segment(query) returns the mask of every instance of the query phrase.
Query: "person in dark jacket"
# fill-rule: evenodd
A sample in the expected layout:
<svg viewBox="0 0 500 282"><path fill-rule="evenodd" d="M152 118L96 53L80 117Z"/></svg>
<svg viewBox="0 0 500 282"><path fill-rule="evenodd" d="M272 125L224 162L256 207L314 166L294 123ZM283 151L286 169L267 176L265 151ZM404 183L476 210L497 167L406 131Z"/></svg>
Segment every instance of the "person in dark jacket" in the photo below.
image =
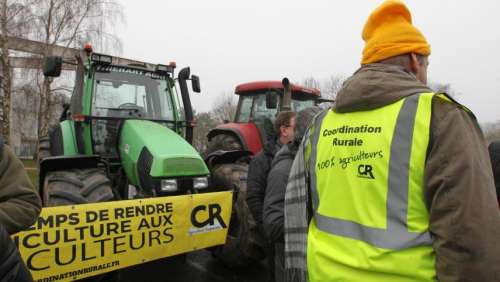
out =
<svg viewBox="0 0 500 282"><path fill-rule="evenodd" d="M306 129L314 117L320 110L317 106L302 110L297 114L294 140L293 142L282 146L282 147L272 160L271 167L267 180L267 184L265 192L263 211L263 224L264 232L269 241L274 245L274 268L275 281L285 281L284 276L284 205L285 193L289 174L294 158Z"/></svg>
<svg viewBox="0 0 500 282"><path fill-rule="evenodd" d="M284 111L279 113L275 120L274 127L275 130L278 134L278 138L271 138L265 145L262 151L255 156L250 163L248 172L247 185L247 194L246 201L252 215L257 225L260 236L265 237L264 234L262 222L262 213L266 186L268 173L270 169L272 160L276 152L280 149L282 145L286 144L292 141L293 139L295 124L295 113L290 111ZM266 254L268 261L270 273L269 274L271 278L274 277L274 267L273 263L274 252L271 246L266 246Z"/></svg>
<svg viewBox="0 0 500 282"><path fill-rule="evenodd" d="M489 152L491 160L496 189L497 196L497 200L500 206L500 141L495 141L489 144Z"/></svg>
<svg viewBox="0 0 500 282"><path fill-rule="evenodd" d="M2 140L0 140L0 222L8 233L12 235L29 227L35 222L41 210L41 201L39 196L29 178L21 162L16 156L12 150L8 145L4 145Z"/></svg>
<svg viewBox="0 0 500 282"><path fill-rule="evenodd" d="M14 243L9 236L3 225L0 224L0 282L22 282L33 281L32 277L20 256L20 255Z"/></svg>
<svg viewBox="0 0 500 282"><path fill-rule="evenodd" d="M275 129L279 134L278 138L269 140L265 145L262 151L255 156L250 163L249 167L247 183L247 203L252 215L259 226L262 227L262 212L268 172L269 172L272 160L276 152L280 149L283 144L287 144L293 140L293 136L295 124L295 112L285 111L279 113L275 121Z"/></svg>

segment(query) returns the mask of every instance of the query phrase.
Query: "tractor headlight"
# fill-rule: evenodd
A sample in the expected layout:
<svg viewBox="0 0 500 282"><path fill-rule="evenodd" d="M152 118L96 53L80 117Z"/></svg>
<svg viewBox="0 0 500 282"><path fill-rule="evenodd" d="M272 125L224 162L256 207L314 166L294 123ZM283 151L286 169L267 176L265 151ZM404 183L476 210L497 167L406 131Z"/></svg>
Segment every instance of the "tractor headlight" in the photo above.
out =
<svg viewBox="0 0 500 282"><path fill-rule="evenodd" d="M208 188L208 177L197 177L193 179L193 187L196 189L204 189Z"/></svg>
<svg viewBox="0 0 500 282"><path fill-rule="evenodd" d="M177 180L175 179L162 179L161 182L161 191L164 192L174 192L178 190Z"/></svg>

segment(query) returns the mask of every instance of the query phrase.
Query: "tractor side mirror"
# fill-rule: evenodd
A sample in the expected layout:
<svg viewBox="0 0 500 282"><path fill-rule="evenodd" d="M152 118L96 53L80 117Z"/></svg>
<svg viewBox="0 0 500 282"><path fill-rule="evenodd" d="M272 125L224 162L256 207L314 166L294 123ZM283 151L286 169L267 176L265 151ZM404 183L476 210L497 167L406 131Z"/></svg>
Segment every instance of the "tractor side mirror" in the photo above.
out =
<svg viewBox="0 0 500 282"><path fill-rule="evenodd" d="M266 107L269 109L276 109L277 107L278 101L278 97L276 93L274 92L270 92L266 93Z"/></svg>
<svg viewBox="0 0 500 282"><path fill-rule="evenodd" d="M200 81L198 76L194 75L192 75L191 78L192 88L193 92L198 93L200 93L201 92Z"/></svg>
<svg viewBox="0 0 500 282"><path fill-rule="evenodd" d="M61 73L63 60L62 61L62 57L58 56L49 56L43 59L43 72L44 76L49 77L59 77Z"/></svg>

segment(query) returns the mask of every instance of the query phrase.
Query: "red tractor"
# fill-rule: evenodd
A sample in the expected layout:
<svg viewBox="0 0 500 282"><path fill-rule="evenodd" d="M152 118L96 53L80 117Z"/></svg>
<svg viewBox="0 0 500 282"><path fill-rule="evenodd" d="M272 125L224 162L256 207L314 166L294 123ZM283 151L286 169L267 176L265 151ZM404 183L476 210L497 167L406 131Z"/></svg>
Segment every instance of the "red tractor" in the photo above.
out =
<svg viewBox="0 0 500 282"><path fill-rule="evenodd" d="M280 111L291 110L296 112L329 100L322 99L319 90L290 84L286 77L281 81L266 81L252 82L238 85L235 90L235 94L240 96L234 121L225 123L210 131L207 137L209 142L204 157L211 171L212 179L212 187L231 187L234 192L233 214L226 245L220 247L214 251L216 257L229 266L241 266L264 257L263 246L263 240L256 228L256 224L246 204L246 182L249 162L254 155L261 151L266 141L276 136L273 124L276 117Z"/></svg>

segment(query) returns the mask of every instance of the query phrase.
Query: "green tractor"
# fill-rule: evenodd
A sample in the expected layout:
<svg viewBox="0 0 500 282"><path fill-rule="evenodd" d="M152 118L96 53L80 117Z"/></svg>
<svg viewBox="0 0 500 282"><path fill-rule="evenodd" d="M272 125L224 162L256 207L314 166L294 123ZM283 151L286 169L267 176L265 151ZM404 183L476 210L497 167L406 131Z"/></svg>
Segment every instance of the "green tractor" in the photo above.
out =
<svg viewBox="0 0 500 282"><path fill-rule="evenodd" d="M189 68L183 68L174 78L175 62L168 65L156 65L95 53L88 45L76 58L76 62L69 62L76 66L75 86L70 103L65 105L58 125L50 127L48 135L40 139L38 155L40 172L39 187L44 206L56 206L150 197L199 193L208 187L209 171L200 155L191 145L193 133L193 116L187 81L191 80L193 92L200 92L199 77L190 74ZM60 57L48 57L44 62L44 76L59 77L64 64L69 63Z"/></svg>

